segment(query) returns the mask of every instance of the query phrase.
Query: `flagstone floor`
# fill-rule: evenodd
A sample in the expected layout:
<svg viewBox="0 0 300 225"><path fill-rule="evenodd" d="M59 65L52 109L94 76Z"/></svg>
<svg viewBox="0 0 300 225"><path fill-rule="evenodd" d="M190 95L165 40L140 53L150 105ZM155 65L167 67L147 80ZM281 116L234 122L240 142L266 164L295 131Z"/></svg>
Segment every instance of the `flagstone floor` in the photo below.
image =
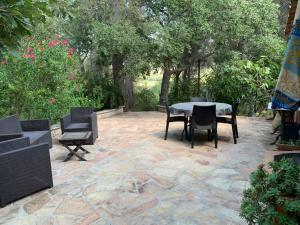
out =
<svg viewBox="0 0 300 225"><path fill-rule="evenodd" d="M190 143L186 141L180 142L181 124L170 124L168 141L163 140L165 125L165 115L157 112L132 112L98 120L100 136L94 146L86 146L92 153L86 155L88 162L80 162L75 158L67 162L61 162L68 152L61 146L56 143L51 151L54 187L18 201L0 209L0 224L27 225L73 225L91 224L98 225L205 225L235 225L246 224L243 220L239 218L239 207L243 190L248 186L248 176L264 159L265 152L270 148L269 144L273 138L270 134L270 122L264 119L240 117L238 119L240 137L237 145L233 144L231 129L230 125L220 125L218 131L220 137L219 148L215 150L213 143L206 141L206 133L197 136L194 150L190 148Z"/></svg>

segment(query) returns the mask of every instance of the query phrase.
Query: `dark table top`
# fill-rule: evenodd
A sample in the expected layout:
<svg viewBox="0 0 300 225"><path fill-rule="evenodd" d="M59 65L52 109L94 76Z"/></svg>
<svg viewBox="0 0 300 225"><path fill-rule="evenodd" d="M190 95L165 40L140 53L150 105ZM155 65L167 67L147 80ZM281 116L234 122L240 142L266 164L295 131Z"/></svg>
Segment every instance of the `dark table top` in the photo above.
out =
<svg viewBox="0 0 300 225"><path fill-rule="evenodd" d="M189 116L193 115L192 114L194 104L195 105L203 106L207 106L216 105L216 114L217 116L229 114L232 112L232 107L230 104L215 102L185 102L181 103L177 103L170 106L170 110L172 114L179 114L183 113Z"/></svg>
<svg viewBox="0 0 300 225"><path fill-rule="evenodd" d="M89 131L85 132L65 132L59 140L60 142L77 141L85 141L89 140L89 137L90 139L92 133Z"/></svg>

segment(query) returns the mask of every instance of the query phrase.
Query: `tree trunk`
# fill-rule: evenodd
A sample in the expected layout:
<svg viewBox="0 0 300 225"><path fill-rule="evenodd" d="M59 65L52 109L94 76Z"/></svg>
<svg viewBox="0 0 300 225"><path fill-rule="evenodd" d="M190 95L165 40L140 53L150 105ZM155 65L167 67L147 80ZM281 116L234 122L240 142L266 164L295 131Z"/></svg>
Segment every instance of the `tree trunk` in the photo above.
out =
<svg viewBox="0 0 300 225"><path fill-rule="evenodd" d="M199 58L198 63L198 69L197 84L197 96L200 96L200 81L201 67L201 62Z"/></svg>
<svg viewBox="0 0 300 225"><path fill-rule="evenodd" d="M119 55L114 55L113 58L112 66L113 72L114 83L122 98L124 105L124 110L129 112L133 105L133 83L132 79L123 72L124 64L123 66L124 61L124 57Z"/></svg>
<svg viewBox="0 0 300 225"><path fill-rule="evenodd" d="M115 54L114 56L113 54L112 66L113 72L114 82L119 92L122 96L125 111L130 111L133 105L133 82L131 77L124 73L124 57L123 55ZM123 0L111 0L112 18L112 22L115 23L119 23L124 17L124 8L126 4Z"/></svg>
<svg viewBox="0 0 300 225"><path fill-rule="evenodd" d="M161 87L160 97L159 104L162 105L166 105L164 104L168 103L168 98L169 86L170 78L170 74L169 70L165 69L163 73L163 75Z"/></svg>
<svg viewBox="0 0 300 225"><path fill-rule="evenodd" d="M181 72L180 70L179 72L175 73L174 88L174 92L176 99L178 99L179 91L179 80Z"/></svg>

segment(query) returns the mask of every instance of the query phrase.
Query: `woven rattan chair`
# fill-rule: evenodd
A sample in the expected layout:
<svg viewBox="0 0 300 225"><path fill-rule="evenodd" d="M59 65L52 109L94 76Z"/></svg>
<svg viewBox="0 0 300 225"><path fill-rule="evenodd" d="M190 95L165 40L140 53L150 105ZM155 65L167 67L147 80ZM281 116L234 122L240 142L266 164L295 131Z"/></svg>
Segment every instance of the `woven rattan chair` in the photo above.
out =
<svg viewBox="0 0 300 225"><path fill-rule="evenodd" d="M2 119L0 119L0 141L3 141L21 137L29 137L30 143L31 145L43 143L48 143L48 144L51 149L52 145L52 139L50 125L50 121L46 119L24 120L19 120L19 119L17 115L13 115Z"/></svg>
<svg viewBox="0 0 300 225"><path fill-rule="evenodd" d="M237 100L233 105L232 112L230 116L230 117L223 116L221 117L217 117L217 123L220 123L231 124L232 128L233 137L234 139L234 143L237 144L237 138L239 138L237 123L236 114L237 116L238 107L240 103L240 100Z"/></svg>
<svg viewBox="0 0 300 225"><path fill-rule="evenodd" d="M169 108L168 104L165 105L166 109L167 116L166 125L165 135L164 139L167 140L168 131L169 127L169 123L176 122L183 122L184 124L184 129L181 136L183 139L183 132L185 133L186 137L187 140L188 138L188 130L187 132L188 121L187 117L183 116L171 116L170 108Z"/></svg>
<svg viewBox="0 0 300 225"><path fill-rule="evenodd" d="M217 148L218 142L217 126L216 117L216 105L208 106L200 106L194 105L193 110L191 121L191 128L190 126L191 132L191 146L193 149L194 145L194 134L195 130L211 130L212 132L212 136L215 141L215 148Z"/></svg>
<svg viewBox="0 0 300 225"><path fill-rule="evenodd" d="M71 109L71 113L63 117L60 121L62 134L66 132L78 132L91 131L92 133L91 139L85 144L93 145L95 141L98 136L98 131L97 116L92 107L75 107Z"/></svg>
<svg viewBox="0 0 300 225"><path fill-rule="evenodd" d="M32 194L43 189L53 187L52 173L51 168L49 149L49 144L45 142L41 144L31 145L29 137L18 138L0 142L0 207L3 207L9 203L17 200L21 198Z"/></svg>

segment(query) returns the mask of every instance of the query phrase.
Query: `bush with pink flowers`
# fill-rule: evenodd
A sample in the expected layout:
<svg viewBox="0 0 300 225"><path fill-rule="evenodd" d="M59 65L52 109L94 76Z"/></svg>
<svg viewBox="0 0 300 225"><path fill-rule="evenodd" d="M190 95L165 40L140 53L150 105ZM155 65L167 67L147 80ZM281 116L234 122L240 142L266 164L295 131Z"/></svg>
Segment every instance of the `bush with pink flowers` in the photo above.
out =
<svg viewBox="0 0 300 225"><path fill-rule="evenodd" d="M53 37L45 37L33 36L27 37L21 40L19 50L14 54L7 54L0 62L0 86L1 90L0 97L0 116L14 113L18 113L22 118L49 118L53 121L57 121L62 115L68 111L71 106L88 104L88 100L81 94L82 85L77 76L77 58L74 54L74 49L69 45L69 41L57 35Z"/></svg>

